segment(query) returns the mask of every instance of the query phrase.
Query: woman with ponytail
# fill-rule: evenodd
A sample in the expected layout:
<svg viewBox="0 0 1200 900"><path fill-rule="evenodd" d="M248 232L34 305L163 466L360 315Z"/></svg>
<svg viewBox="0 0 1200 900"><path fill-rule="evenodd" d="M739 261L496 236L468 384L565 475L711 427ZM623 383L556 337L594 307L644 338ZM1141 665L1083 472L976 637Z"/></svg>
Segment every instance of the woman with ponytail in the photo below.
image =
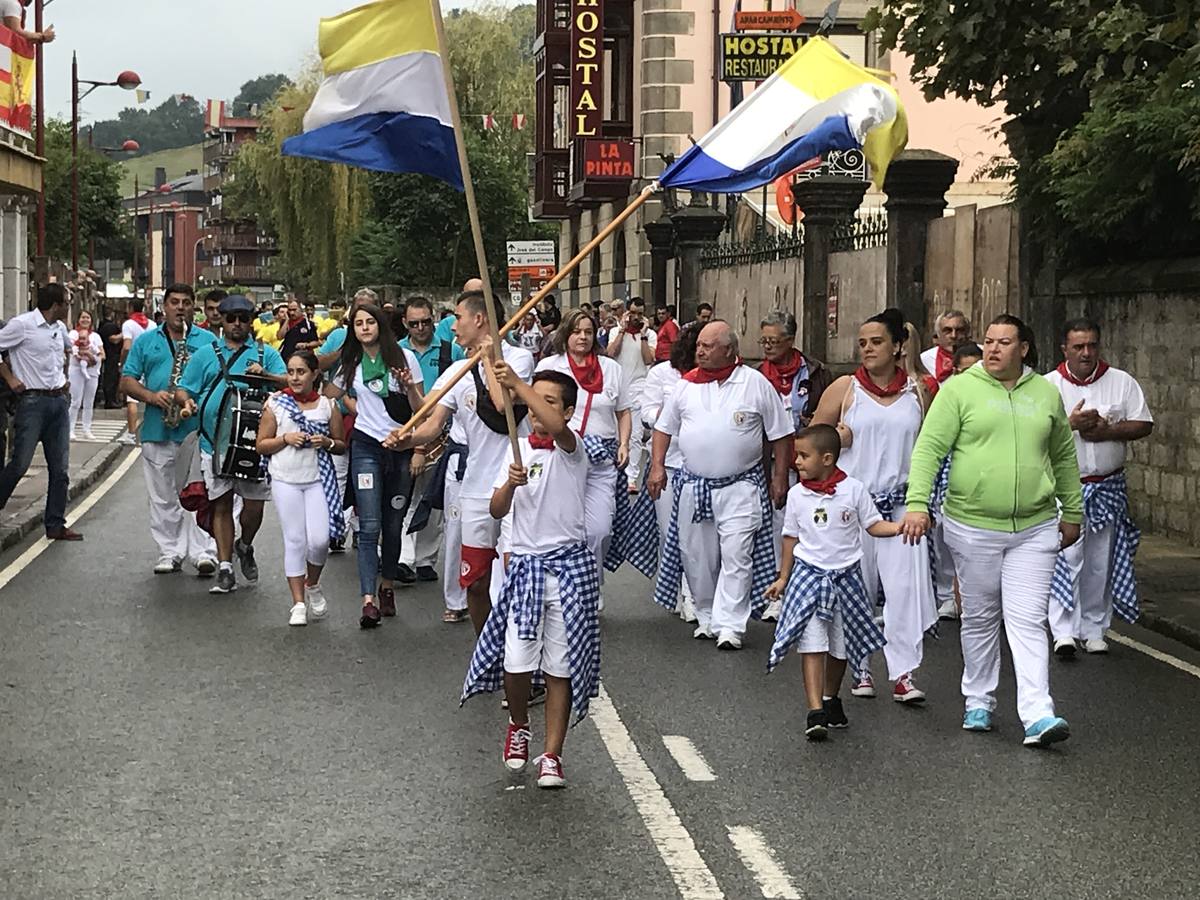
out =
<svg viewBox="0 0 1200 900"><path fill-rule="evenodd" d="M860 328L858 342L861 365L852 375L840 377L824 393L811 423L836 426L842 441L841 469L864 483L887 521L900 521L904 515L911 454L931 398L921 376L914 377L903 367L908 334L902 313L892 308L868 319ZM870 595L882 590L886 601L883 612L886 643L884 650L890 680L894 681L893 700L903 703L920 703L926 695L916 687L911 676L922 660L924 634L937 620L927 548L866 536L864 540L863 574ZM865 667L857 674L851 694L861 697L876 696L871 674Z"/></svg>

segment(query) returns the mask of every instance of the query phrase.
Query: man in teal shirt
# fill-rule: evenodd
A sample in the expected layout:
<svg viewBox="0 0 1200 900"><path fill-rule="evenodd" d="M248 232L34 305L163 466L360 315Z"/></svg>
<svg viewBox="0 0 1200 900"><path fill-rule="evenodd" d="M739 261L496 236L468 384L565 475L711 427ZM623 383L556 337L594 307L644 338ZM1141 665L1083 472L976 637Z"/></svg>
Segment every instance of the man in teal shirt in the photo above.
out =
<svg viewBox="0 0 1200 900"><path fill-rule="evenodd" d="M213 437L217 432L219 413L230 384L245 388L246 383L232 376L244 374L265 375L281 388L286 386L286 366L278 352L269 346L258 343L250 335L255 306L241 294L224 298L220 305L223 327L223 341L204 348L192 356L184 372L177 398L193 412L200 410L201 463L213 516L213 529L216 539L219 570L211 593L229 593L237 588L232 562L235 549L240 559L243 576L251 584L257 582L258 572L252 544L262 521L265 500L270 498L270 483L221 477L216 470L221 461L214 459ZM241 539L234 541L233 496L242 496Z"/></svg>
<svg viewBox="0 0 1200 900"><path fill-rule="evenodd" d="M179 572L185 559L192 564L200 577L211 577L217 570L215 541L197 525L194 514L182 509L176 487L175 468L181 442L199 426L195 417L181 419L176 427L168 428L164 422L164 412L174 404L175 399L169 388L177 356L181 365L192 355L216 343L218 339L211 331L192 325L195 301L193 289L189 285L177 284L167 288L163 302L164 321L162 327L145 332L133 341L123 367L121 387L126 396L144 403L145 413L141 428L143 470L149 500L150 532L158 548L159 558L153 570L156 575Z"/></svg>

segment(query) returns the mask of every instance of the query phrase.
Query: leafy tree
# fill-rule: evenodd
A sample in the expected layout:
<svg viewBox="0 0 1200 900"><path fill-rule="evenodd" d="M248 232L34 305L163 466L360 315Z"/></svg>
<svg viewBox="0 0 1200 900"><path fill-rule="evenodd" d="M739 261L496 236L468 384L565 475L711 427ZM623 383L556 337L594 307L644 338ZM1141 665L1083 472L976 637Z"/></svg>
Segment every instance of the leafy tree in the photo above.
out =
<svg viewBox="0 0 1200 900"><path fill-rule="evenodd" d="M236 115L249 114L251 107L258 106L260 111L265 110L267 106L281 90L292 85L291 81L285 74L269 74L250 80L243 84L237 96L233 102L233 110Z"/></svg>
<svg viewBox="0 0 1200 900"><path fill-rule="evenodd" d="M180 101L173 97L151 110L132 106L119 112L117 119L96 123L91 130L94 145L116 147L131 138L140 144L139 156L161 150L190 146L202 141L204 126L202 107L195 99L187 98Z"/></svg>
<svg viewBox="0 0 1200 900"><path fill-rule="evenodd" d="M939 0L882 0L863 23L864 31L880 27L882 48L899 48L914 58L914 74L929 99L953 95L1000 108L1010 117L1003 128L1014 160L1017 191L1042 239L1055 238L1070 258L1081 261L1169 253L1195 246L1200 238L1200 109L1194 78L1200 64L1200 37L1194 24L1200 16L1200 1L1184 0L974 0L966 5Z"/></svg>

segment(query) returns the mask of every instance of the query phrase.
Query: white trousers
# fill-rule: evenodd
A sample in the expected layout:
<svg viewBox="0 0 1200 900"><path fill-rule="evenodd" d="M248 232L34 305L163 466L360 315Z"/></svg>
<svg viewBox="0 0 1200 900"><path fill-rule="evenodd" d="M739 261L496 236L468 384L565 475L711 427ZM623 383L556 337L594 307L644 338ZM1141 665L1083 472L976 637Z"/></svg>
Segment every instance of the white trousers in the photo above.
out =
<svg viewBox="0 0 1200 900"><path fill-rule="evenodd" d="M946 540L954 557L962 601L961 638L964 666L962 686L966 709L994 710L1001 663L1000 628L1002 620L1015 668L1018 713L1025 727L1055 713L1049 687L1049 645L1047 633L1047 604L1051 578L1060 542L1055 519L1012 534L967 526L948 517L944 519Z"/></svg>
<svg viewBox="0 0 1200 900"><path fill-rule="evenodd" d="M893 681L919 667L923 658L924 634L937 620L927 546L923 542L916 545L905 544L901 538L874 538L864 533L862 537L864 553L861 565L868 596L873 603L877 595L877 586L882 583L886 600L883 612L883 631L887 642L883 650L888 669L888 678ZM897 505L895 512L895 521L900 521L907 511L904 505Z"/></svg>
<svg viewBox="0 0 1200 900"><path fill-rule="evenodd" d="M1116 527L1111 524L1094 533L1088 530L1086 521L1082 527L1080 540L1062 552L1071 574L1074 596L1074 611L1067 612L1053 596L1048 600L1050 631L1055 639L1070 639L1089 640L1102 638L1111 625L1113 610L1110 577L1112 550Z"/></svg>
<svg viewBox="0 0 1200 900"><path fill-rule="evenodd" d="M329 512L321 481L298 484L273 479L272 484L272 498L275 503L283 534L285 577L299 577L307 574L307 565L324 566L328 556L329 544Z"/></svg>
<svg viewBox="0 0 1200 900"><path fill-rule="evenodd" d="M70 388L71 394L70 414L71 432L74 433L77 421L82 413L82 430L89 433L92 427L94 412L94 402L100 375L100 366L95 367L95 375L86 374L78 365L72 364L69 369Z"/></svg>
<svg viewBox="0 0 1200 900"><path fill-rule="evenodd" d="M348 453L333 456L334 469L338 487L339 497L344 501L349 469L349 462L350 458ZM358 518L352 509L344 511L348 531L358 532Z"/></svg>
<svg viewBox="0 0 1200 900"><path fill-rule="evenodd" d="M142 445L142 459L149 503L150 533L157 546L160 557L186 559L195 562L197 558L204 556L216 558L216 540L197 525L194 514L183 509L179 502L175 479L175 467L179 446L172 442L147 442Z"/></svg>
<svg viewBox="0 0 1200 900"><path fill-rule="evenodd" d="M753 580L753 543L755 534L762 524L762 513L757 486L745 481L712 491L714 520L697 523L692 521L695 505L693 488L685 485L681 495L678 514L681 547L686 577L694 593L694 604L699 626L718 632L729 631L741 635L745 633L751 610L750 594Z"/></svg>
<svg viewBox="0 0 1200 900"><path fill-rule="evenodd" d="M640 411L640 389L638 397L634 399L634 405L630 411L632 419L629 458L626 470L630 485L638 486L644 459L648 454L647 442L643 439L646 429L641 420Z"/></svg>
<svg viewBox="0 0 1200 900"><path fill-rule="evenodd" d="M587 543L597 559L601 583L604 581L604 561L612 531L615 512L615 495L618 472L611 460L589 466L585 492L585 527Z"/></svg>
<svg viewBox="0 0 1200 900"><path fill-rule="evenodd" d="M460 496L461 485L452 472L447 472L444 497L443 560L443 573L442 582L446 608L452 610L466 610L468 605L466 589L460 586L462 527Z"/></svg>
<svg viewBox="0 0 1200 900"><path fill-rule="evenodd" d="M429 480L430 471L425 471L415 481L413 495L414 501L410 503L405 519L400 558L400 562L415 568L424 566L435 567L442 536L444 514L442 510L430 510L428 523L425 528L413 535L408 535L408 528L419 500L423 495Z"/></svg>
<svg viewBox="0 0 1200 900"><path fill-rule="evenodd" d="M655 503L655 509L660 539L660 549L665 542L670 523L670 519L673 502L673 491L672 486L677 469L673 468L668 468L667 486ZM689 601L693 601L693 593L690 587L687 573L685 570L681 583L681 590L683 597ZM661 567L662 555L660 551L660 571Z"/></svg>
<svg viewBox="0 0 1200 900"><path fill-rule="evenodd" d="M934 582L937 606L940 607L955 600L954 585L955 573L953 557L946 544L942 519L940 515L934 527L929 533L927 538L934 542L936 558L936 568L934 572Z"/></svg>

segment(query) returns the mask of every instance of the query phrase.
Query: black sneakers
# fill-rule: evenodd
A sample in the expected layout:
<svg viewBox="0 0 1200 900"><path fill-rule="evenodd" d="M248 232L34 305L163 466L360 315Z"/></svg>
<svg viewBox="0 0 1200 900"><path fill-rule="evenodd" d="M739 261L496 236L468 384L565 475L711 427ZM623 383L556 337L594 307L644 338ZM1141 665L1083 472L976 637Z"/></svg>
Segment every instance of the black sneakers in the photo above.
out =
<svg viewBox="0 0 1200 900"><path fill-rule="evenodd" d="M417 576L412 567L406 564L401 563L398 567L396 581L404 585L410 585L416 582Z"/></svg>
<svg viewBox="0 0 1200 900"><path fill-rule="evenodd" d="M249 545L239 540L235 542L235 552L240 561L242 573L246 581L252 583L257 583L259 576L259 570L256 562L252 545Z"/></svg>
<svg viewBox="0 0 1200 900"><path fill-rule="evenodd" d="M418 581L423 582L435 582L439 579L436 570L431 566L419 566L416 570L416 576Z"/></svg>
<svg viewBox="0 0 1200 900"><path fill-rule="evenodd" d="M216 581L209 589L209 594L226 594L235 591L237 588L236 580L232 569L219 569L217 576Z"/></svg>
<svg viewBox="0 0 1200 900"><path fill-rule="evenodd" d="M822 741L826 739L828 732L828 717L824 708L819 710L809 710L807 718L807 724L805 732L806 737L811 741Z"/></svg>
<svg viewBox="0 0 1200 900"><path fill-rule="evenodd" d="M839 697L833 697L828 699L823 699L823 709L827 718L827 723L830 728L842 729L847 728L849 724Z"/></svg>

